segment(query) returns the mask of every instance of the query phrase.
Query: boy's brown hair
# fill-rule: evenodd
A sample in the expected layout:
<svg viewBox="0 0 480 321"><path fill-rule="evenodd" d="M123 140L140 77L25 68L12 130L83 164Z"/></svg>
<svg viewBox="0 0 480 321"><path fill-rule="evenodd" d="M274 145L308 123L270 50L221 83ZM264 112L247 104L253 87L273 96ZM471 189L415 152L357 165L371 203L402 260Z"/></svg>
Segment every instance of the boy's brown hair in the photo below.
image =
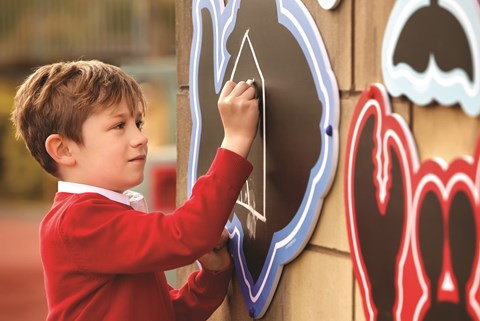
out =
<svg viewBox="0 0 480 321"><path fill-rule="evenodd" d="M45 142L48 136L52 134L58 134L81 144L83 143L82 132L83 123L91 115L120 102L124 98L133 115L139 109L143 115L146 109L145 99L136 81L119 68L96 60L88 61L61 62L40 67L19 87L15 99L15 104L11 119L16 128L16 135L23 138L28 149L32 155L48 173L56 176L57 170L57 164L46 151Z"/></svg>

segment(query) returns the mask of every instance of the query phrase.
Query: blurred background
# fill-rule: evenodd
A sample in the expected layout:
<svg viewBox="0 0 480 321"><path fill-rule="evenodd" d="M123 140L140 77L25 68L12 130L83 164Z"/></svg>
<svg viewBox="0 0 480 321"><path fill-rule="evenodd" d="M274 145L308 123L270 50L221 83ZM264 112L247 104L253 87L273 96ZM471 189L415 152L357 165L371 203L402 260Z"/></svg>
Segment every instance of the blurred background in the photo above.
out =
<svg viewBox="0 0 480 321"><path fill-rule="evenodd" d="M97 59L119 66L138 80L150 104L144 129L149 139L149 152L144 183L136 189L146 195L151 210L172 211L175 206L176 159L175 114L176 72L175 57L175 4L173 0L0 0L0 321L17 321L44 320L46 316L46 306L38 244L38 225L48 209L56 188L56 180L45 173L29 154L22 142L15 139L14 130L9 119L16 89L29 74L38 66L59 61Z"/></svg>

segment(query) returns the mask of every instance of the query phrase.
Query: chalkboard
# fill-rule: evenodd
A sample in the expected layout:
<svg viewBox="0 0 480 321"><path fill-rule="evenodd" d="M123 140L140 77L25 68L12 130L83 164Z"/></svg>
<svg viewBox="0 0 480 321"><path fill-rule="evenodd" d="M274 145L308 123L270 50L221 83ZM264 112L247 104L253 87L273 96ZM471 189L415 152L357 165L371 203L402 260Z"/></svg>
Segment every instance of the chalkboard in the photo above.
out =
<svg viewBox="0 0 480 321"><path fill-rule="evenodd" d="M188 188L190 192L198 177L207 171L223 138L223 131L217 108L219 92L227 80L239 81L254 78L259 100L260 112L259 130L249 157L254 166L253 172L244 186L227 226L231 239L231 251L235 260L237 275L251 316L257 318L264 314L273 296L284 265L298 256L313 232L321 210L323 200L331 185L337 167L339 97L337 85L319 32L312 18L301 1L266 0L262 1L248 0L224 1L194 0L192 10L194 30L190 64L190 82L192 126Z"/></svg>
<svg viewBox="0 0 480 321"><path fill-rule="evenodd" d="M480 142L478 138L474 157L466 155L458 158L448 164L443 160L438 158L420 162L412 133L407 124L399 115L392 113L388 95L382 84L372 84L362 94L354 111L347 139L344 180L346 217L353 265L362 298L366 320L402 320L407 321L430 320L443 321L480 319Z"/></svg>
<svg viewBox="0 0 480 321"><path fill-rule="evenodd" d="M393 8L385 32L382 48L382 69L385 85L389 93L395 96L405 95L414 102L420 105L426 105L434 101L444 105L450 105L459 104L468 115L475 116L480 115L480 2L476 0L398 0Z"/></svg>

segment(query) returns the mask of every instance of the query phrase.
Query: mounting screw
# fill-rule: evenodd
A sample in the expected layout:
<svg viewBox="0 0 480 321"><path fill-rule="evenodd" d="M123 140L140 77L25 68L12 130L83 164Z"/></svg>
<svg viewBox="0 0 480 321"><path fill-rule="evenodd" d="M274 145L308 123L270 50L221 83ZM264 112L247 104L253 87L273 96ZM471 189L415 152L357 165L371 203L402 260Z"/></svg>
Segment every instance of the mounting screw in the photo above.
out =
<svg viewBox="0 0 480 321"><path fill-rule="evenodd" d="M328 136L332 136L333 134L333 127L330 125L328 125L325 130L325 131Z"/></svg>

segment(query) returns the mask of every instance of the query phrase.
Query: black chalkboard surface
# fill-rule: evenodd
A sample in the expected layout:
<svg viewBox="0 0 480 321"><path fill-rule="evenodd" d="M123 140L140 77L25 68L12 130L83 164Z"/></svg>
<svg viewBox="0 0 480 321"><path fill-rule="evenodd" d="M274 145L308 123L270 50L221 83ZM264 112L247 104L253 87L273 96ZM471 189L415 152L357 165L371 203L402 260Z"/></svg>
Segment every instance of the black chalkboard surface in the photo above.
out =
<svg viewBox="0 0 480 321"><path fill-rule="evenodd" d="M190 78L193 128L189 172L189 188L193 186L194 180L207 171L223 138L223 131L217 108L219 92L227 80L238 82L253 78L259 99L260 117L258 132L249 157L254 166L254 170L242 190L227 227L232 237L232 252L235 258L240 280L245 283L244 293L257 317L265 308L265 300L269 301L274 293L267 293L260 311L256 305L257 299L267 283L274 290L282 265L296 257L310 237L321 209L321 201L329 188L335 172L338 152L338 89L319 33L308 12L300 1L277 1L273 0L257 1L252 0L230 1L224 8L222 4L203 0L194 2L193 13L195 31L192 46Z"/></svg>

